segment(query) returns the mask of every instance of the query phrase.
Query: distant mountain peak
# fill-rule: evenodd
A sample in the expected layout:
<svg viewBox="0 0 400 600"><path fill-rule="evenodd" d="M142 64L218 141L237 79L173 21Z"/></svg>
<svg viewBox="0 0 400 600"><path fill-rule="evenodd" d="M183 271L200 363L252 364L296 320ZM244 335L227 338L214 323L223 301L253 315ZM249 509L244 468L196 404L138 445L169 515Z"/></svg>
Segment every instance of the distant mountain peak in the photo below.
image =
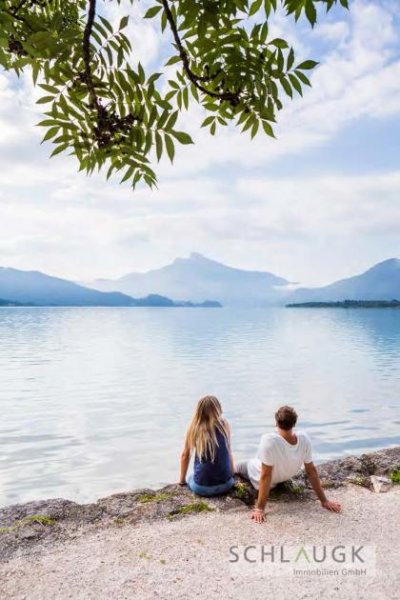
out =
<svg viewBox="0 0 400 600"><path fill-rule="evenodd" d="M157 294L178 299L186 298L194 303L202 303L211 298L225 306L233 305L248 306L261 306L278 303L283 293L283 287L290 283L286 279L266 271L255 271L232 267L213 259L209 258L198 252L191 252L188 256L176 258L173 262L162 267L143 273L130 273L114 281L96 281L93 286L105 291L117 290L135 297Z"/></svg>
<svg viewBox="0 0 400 600"><path fill-rule="evenodd" d="M400 259L398 258L390 258L376 264L369 269L369 271L387 269L400 269Z"/></svg>
<svg viewBox="0 0 400 600"><path fill-rule="evenodd" d="M360 301L371 301L400 299L400 259L396 258L391 258L380 262L360 274L337 281L329 285L323 287L310 289L304 288L295 291L290 298L291 302L296 302L323 301L332 302L349 300Z"/></svg>
<svg viewBox="0 0 400 600"><path fill-rule="evenodd" d="M197 252L191 252L189 256L190 259L193 260L210 260L202 254Z"/></svg>
<svg viewBox="0 0 400 600"><path fill-rule="evenodd" d="M208 264L212 263L221 264L223 264L208 258L202 254L197 252L192 252L188 255L190 256L182 257L178 257L174 260L172 264L177 265L184 263L204 263Z"/></svg>

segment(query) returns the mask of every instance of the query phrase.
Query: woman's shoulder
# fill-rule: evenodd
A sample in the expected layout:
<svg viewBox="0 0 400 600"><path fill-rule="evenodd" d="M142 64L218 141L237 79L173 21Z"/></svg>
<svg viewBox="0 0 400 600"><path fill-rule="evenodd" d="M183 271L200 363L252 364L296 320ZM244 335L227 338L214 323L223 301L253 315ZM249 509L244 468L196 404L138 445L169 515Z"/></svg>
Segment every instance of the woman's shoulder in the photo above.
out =
<svg viewBox="0 0 400 600"><path fill-rule="evenodd" d="M221 417L220 420L221 424L225 431L229 434L231 433L231 427L228 421L225 417Z"/></svg>

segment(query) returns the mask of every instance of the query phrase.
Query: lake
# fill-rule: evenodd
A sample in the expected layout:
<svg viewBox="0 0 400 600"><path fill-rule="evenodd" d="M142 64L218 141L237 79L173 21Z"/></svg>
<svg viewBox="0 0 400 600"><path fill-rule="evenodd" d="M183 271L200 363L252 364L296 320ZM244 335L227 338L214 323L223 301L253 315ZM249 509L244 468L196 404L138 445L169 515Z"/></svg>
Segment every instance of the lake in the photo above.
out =
<svg viewBox="0 0 400 600"><path fill-rule="evenodd" d="M41 308L1 308L0 313L0 505L51 497L64 497L84 503L112 493L174 482L178 477L178 460L184 433L198 397L213 393L220 399L233 430L234 455L238 459L250 457L256 450L261 433L274 430L274 411L280 404L292 404L300 415L298 427L307 431L312 439L316 462L353 453L360 453L400 443L400 311L395 309L271 309Z"/></svg>

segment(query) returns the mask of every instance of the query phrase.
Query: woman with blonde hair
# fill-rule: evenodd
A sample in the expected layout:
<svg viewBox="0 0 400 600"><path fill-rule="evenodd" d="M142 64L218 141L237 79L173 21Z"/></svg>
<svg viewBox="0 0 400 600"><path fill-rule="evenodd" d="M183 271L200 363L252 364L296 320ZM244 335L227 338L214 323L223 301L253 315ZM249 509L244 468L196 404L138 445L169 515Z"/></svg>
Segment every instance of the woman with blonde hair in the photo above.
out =
<svg viewBox="0 0 400 600"><path fill-rule="evenodd" d="M187 472L192 452L194 451L194 471L187 479L187 484L194 493L204 496L212 496L225 493L231 489L234 483L233 477L234 469L230 438L231 436L229 423L222 416L222 410L219 400L214 396L205 396L199 400L192 420L187 431L180 463L180 485L185 485Z"/></svg>

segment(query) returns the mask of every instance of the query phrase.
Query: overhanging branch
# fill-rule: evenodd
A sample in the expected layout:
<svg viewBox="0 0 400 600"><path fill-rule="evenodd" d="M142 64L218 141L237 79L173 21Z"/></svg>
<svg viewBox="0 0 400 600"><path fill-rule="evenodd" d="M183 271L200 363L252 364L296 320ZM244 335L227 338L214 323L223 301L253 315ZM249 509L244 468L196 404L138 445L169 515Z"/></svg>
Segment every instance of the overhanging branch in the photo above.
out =
<svg viewBox="0 0 400 600"><path fill-rule="evenodd" d="M227 91L223 92L216 92L208 89L201 83L210 79L210 77L202 77L195 74L191 69L188 55L182 43L182 41L179 35L178 29L169 5L168 0L161 0L167 20L171 29L183 66L188 78L195 86L199 90L210 97L234 103L238 103L240 99L240 91L234 92Z"/></svg>
<svg viewBox="0 0 400 600"><path fill-rule="evenodd" d="M101 105L97 96L92 76L91 66L90 45L90 41L94 23L96 14L96 0L89 0L89 8L87 20L83 36L83 45L82 43L83 52L84 70L85 82L88 88L90 96L90 102L100 115L101 109Z"/></svg>

